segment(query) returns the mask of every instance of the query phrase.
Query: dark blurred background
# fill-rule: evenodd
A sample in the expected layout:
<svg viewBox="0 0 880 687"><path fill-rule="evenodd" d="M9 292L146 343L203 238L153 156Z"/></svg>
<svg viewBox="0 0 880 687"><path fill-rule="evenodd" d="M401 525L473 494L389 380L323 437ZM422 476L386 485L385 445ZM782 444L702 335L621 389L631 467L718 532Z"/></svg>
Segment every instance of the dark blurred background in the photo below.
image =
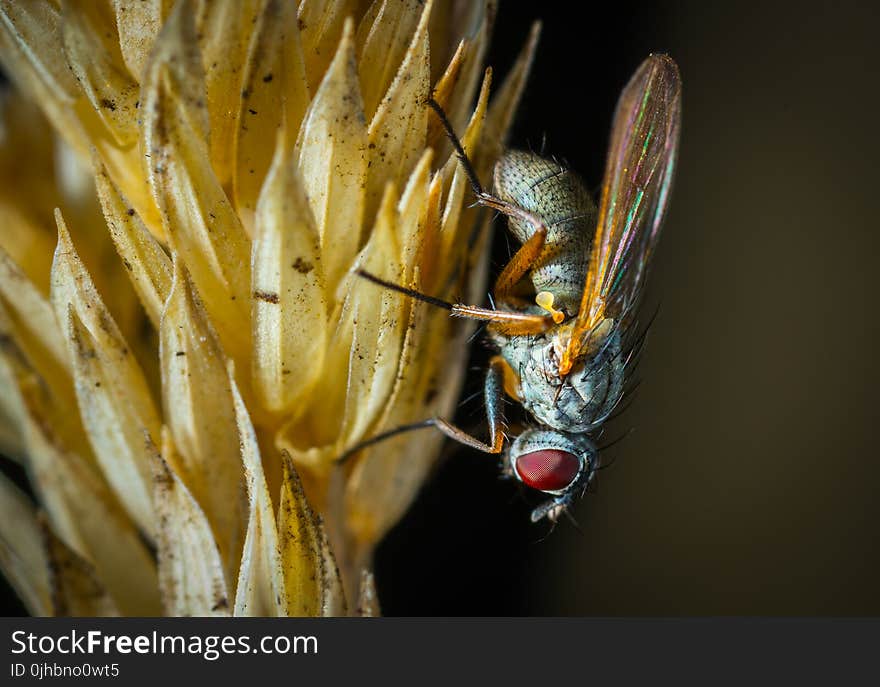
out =
<svg viewBox="0 0 880 687"><path fill-rule="evenodd" d="M878 11L865 4L772 3L725 4L694 2L639 5L620 3L520 2L502 2L489 63L502 72L510 65L534 18L544 20L542 41L511 144L538 148L545 133L548 151L566 159L594 189L601 183L610 120L618 93L643 58L652 51L668 52L679 62L684 81L683 134L676 186L653 272L648 303L661 305L640 369L643 380L635 404L610 428L609 437L635 427L634 433L608 452L616 461L575 511L583 535L565 520L544 540L548 527L528 523L529 507L512 484L499 482L495 461L466 450L454 450L406 518L381 548L376 567L383 612L390 615L692 615L719 614L880 615L878 393L876 265L880 252L878 220ZM462 421L478 421L479 401L464 406ZM479 389L480 372L473 372L470 392Z"/></svg>

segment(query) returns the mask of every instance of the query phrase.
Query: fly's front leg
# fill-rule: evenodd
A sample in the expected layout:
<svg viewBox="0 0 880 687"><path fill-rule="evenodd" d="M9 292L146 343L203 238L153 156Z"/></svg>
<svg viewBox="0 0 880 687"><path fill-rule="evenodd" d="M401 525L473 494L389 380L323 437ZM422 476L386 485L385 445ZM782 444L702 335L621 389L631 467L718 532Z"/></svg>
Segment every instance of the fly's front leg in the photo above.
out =
<svg viewBox="0 0 880 687"><path fill-rule="evenodd" d="M491 359L484 385L484 400L489 432L489 443L484 442L471 435L440 417L432 418L429 422L451 439L480 451L491 454L498 454L502 451L504 438L503 427L503 391L505 383L505 368L507 364L500 356L496 356Z"/></svg>
<svg viewBox="0 0 880 687"><path fill-rule="evenodd" d="M518 382L512 369L501 356L495 356L491 359L484 385L484 398L489 430L489 444L480 440L442 418L436 417L407 425L400 426L382 433L348 448L337 459L337 463L343 463L356 454L368 447L404 433L429 427L435 427L453 440L483 452L491 454L499 454L503 447L503 390L507 389L509 394L514 387L518 388Z"/></svg>

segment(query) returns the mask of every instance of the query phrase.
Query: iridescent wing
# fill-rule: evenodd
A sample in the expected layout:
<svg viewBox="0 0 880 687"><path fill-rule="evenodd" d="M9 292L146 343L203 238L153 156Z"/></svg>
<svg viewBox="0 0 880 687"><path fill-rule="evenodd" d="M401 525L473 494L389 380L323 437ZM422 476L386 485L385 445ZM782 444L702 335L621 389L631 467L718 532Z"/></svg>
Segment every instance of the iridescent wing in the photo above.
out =
<svg viewBox="0 0 880 687"><path fill-rule="evenodd" d="M666 55L652 55L644 61L621 94L615 113L598 217L582 299L568 345L562 357L560 372L565 375L589 348L593 332L608 330L607 319L616 323L630 315L638 299L664 217L677 155L681 113L681 82L677 64Z"/></svg>

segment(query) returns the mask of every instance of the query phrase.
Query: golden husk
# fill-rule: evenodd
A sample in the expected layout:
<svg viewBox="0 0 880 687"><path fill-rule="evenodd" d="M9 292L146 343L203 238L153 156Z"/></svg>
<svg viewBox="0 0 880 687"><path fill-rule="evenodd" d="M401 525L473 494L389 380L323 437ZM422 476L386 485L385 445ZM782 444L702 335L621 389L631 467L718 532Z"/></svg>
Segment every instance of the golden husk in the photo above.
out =
<svg viewBox="0 0 880 687"><path fill-rule="evenodd" d="M0 450L26 468L37 506L11 480L0 477L0 565L32 614L326 615L379 613L370 565L374 546L405 512L436 459L442 438L433 434L403 435L365 450L342 466L335 460L345 449L386 429L452 411L462 383L468 328L440 312L352 275L353 266L441 298L476 297L484 276L485 218L469 205L467 180L424 101L432 92L446 110L484 178L503 144L534 51L536 32L490 105L490 73L481 68L495 9L491 2L303 0L299 6L280 0L198 2L1 0L0 59L16 88L3 95L0 210Z"/></svg>

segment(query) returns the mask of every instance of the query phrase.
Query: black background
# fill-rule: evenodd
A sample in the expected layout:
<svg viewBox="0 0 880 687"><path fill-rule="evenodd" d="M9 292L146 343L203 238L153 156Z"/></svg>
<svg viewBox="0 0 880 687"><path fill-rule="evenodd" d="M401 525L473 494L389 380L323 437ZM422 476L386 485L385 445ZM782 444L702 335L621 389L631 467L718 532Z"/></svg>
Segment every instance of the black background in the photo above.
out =
<svg viewBox="0 0 880 687"><path fill-rule="evenodd" d="M489 64L504 72L536 17L545 23L538 55L511 143L538 148L545 133L548 152L566 159L594 189L601 183L610 120L618 92L649 52L667 52L679 62L684 82L683 135L677 180L653 272L648 302L661 304L640 369L643 380L635 404L613 425L609 437L635 426L635 432L608 452L617 460L575 512L583 534L564 521L544 540L548 527L528 523L529 506L511 484L498 482L496 465L481 454L456 449L379 552L376 569L383 610L386 614L503 615L880 614L878 415L876 263L878 257L877 172L878 71L875 32L878 16L868 5L801 3L638 3L502 2ZM466 424L479 421L480 402L464 405L459 419ZM498 268L506 254L500 223ZM478 391L481 373L473 372L469 392ZM478 349L473 364L486 359Z"/></svg>

